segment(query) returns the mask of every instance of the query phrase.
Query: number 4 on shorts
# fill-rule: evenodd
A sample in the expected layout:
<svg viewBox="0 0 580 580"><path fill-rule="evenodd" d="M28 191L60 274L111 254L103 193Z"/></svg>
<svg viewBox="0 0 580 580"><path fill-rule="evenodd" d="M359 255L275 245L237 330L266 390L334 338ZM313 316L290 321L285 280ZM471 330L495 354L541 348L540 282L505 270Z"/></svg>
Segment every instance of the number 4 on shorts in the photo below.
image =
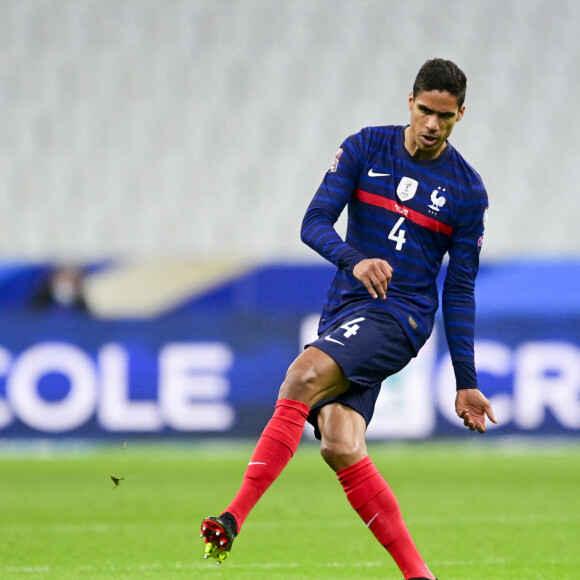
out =
<svg viewBox="0 0 580 580"><path fill-rule="evenodd" d="M365 318L361 317L348 322L344 324L339 327L347 330L344 334L345 339L351 336L356 335L360 327L357 323L365 320Z"/></svg>

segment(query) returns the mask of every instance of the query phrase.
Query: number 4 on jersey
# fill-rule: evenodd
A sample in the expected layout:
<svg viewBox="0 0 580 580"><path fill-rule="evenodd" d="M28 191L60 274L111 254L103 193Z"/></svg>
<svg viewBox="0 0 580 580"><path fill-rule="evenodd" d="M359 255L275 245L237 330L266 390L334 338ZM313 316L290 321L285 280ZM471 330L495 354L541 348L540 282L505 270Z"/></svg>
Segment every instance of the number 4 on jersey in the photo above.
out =
<svg viewBox="0 0 580 580"><path fill-rule="evenodd" d="M388 239L396 242L396 250L401 250L403 245L405 242L405 229L399 229L405 220L405 217L400 217L388 235Z"/></svg>

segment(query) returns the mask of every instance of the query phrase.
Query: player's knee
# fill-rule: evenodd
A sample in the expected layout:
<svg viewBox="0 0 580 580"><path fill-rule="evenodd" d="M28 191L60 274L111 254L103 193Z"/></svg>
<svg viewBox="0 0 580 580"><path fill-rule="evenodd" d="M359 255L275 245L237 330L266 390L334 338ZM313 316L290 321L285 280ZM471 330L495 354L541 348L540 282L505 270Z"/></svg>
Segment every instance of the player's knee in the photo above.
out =
<svg viewBox="0 0 580 580"><path fill-rule="evenodd" d="M344 439L338 440L327 440L323 439L321 443L321 455L327 464L335 471L348 467L355 464L367 455L365 443L354 440L348 440Z"/></svg>
<svg viewBox="0 0 580 580"><path fill-rule="evenodd" d="M313 400L322 388L323 378L315 365L309 365L307 366L291 366L280 389L280 398L288 398L302 401L308 404Z"/></svg>

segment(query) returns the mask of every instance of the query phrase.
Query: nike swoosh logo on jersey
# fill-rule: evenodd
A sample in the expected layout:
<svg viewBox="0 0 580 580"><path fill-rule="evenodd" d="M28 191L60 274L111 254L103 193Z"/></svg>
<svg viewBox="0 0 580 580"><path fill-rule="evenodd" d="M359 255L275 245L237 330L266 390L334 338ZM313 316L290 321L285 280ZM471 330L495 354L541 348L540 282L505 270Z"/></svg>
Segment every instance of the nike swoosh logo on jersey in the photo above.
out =
<svg viewBox="0 0 580 580"><path fill-rule="evenodd" d="M329 341L334 342L343 346L345 344L329 336L327 336L326 335L325 340Z"/></svg>
<svg viewBox="0 0 580 580"><path fill-rule="evenodd" d="M383 177L390 176L390 173L383 173L373 172L375 171L371 168L368 172L368 176L373 177Z"/></svg>

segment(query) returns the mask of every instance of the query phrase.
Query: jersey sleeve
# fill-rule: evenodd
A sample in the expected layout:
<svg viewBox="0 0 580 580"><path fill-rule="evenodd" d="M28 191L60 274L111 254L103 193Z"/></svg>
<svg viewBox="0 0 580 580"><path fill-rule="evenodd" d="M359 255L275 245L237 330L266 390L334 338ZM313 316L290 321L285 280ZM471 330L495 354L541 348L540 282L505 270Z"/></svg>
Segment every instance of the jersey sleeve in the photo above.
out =
<svg viewBox="0 0 580 580"><path fill-rule="evenodd" d="M352 270L356 264L366 257L344 241L335 230L334 225L342 212L351 199L365 158L364 130L345 139L338 151L331 166L318 189L307 210L302 223L301 232L302 241L340 269Z"/></svg>
<svg viewBox="0 0 580 580"><path fill-rule="evenodd" d="M443 289L442 304L445 332L454 369L457 389L477 388L478 384L474 360L475 292L475 281L479 266L479 256L482 244L488 203L487 192L482 184L474 190L474 200L466 203L459 225L455 228L449 252L449 261Z"/></svg>

